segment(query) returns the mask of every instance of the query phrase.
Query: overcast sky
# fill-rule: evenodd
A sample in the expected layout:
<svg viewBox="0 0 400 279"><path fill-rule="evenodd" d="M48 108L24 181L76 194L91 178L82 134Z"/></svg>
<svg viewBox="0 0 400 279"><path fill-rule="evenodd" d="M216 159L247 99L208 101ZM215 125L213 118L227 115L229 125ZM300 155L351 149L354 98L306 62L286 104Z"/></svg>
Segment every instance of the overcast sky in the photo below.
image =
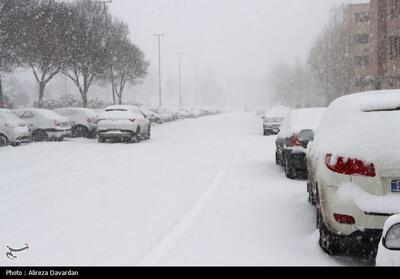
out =
<svg viewBox="0 0 400 279"><path fill-rule="evenodd" d="M306 55L317 35L329 18L329 13L333 5L345 1L333 0L113 0L111 7L113 14L127 22L130 27L132 40L145 51L147 59L151 62L150 76L139 90L153 96L152 101L156 101L158 70L158 51L155 33L163 33L162 48L163 88L172 106L178 90L178 66L177 51L184 51L182 67L185 99L188 105L193 101L195 73L195 64L198 64L198 84L202 83L205 76L211 75L216 78L220 87L230 98L233 103L240 103L247 98L251 104L263 99L261 95L268 95L266 75L276 61L283 60L292 63L305 60Z"/></svg>

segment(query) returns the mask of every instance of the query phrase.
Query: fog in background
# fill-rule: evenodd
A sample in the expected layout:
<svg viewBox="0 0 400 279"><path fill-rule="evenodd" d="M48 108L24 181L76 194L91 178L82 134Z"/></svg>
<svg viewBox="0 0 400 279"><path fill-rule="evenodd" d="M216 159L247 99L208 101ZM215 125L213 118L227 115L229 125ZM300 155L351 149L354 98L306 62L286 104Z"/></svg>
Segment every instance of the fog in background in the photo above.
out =
<svg viewBox="0 0 400 279"><path fill-rule="evenodd" d="M154 33L163 33L162 44L162 75L163 103L175 107L178 103L178 51L182 51L182 72L183 106L192 106L196 104L221 106L238 108L267 106L269 101L267 75L273 65L282 60L288 63L295 63L305 61L307 54L318 34L329 20L331 10L334 5L350 2L335 0L115 0L109 5L113 15L129 24L132 41L142 49L151 64L148 76L142 85L126 88L126 99L143 103L153 107L158 105L158 45ZM46 98L55 98L65 93L78 94L76 88L62 75L48 85ZM18 72L14 77L32 92L32 103L37 93L32 73ZM111 99L110 86L104 87L96 86L91 89L90 97L95 97L93 91L107 99ZM357 3L367 1L351 1Z"/></svg>

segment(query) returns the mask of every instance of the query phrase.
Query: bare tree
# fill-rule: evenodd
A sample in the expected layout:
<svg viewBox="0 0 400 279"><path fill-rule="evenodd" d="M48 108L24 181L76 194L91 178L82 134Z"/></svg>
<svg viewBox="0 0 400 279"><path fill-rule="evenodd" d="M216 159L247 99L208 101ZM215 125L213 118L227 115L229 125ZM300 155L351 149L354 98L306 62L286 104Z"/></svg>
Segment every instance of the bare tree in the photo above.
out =
<svg viewBox="0 0 400 279"><path fill-rule="evenodd" d="M31 69L38 84L39 91L38 94L38 105L41 106L44 96L46 86L60 71L62 67L69 59L67 51L68 42L65 38L69 38L70 26L72 22L70 15L71 10L67 4L53 0L37 0L33 6L20 14L14 21L19 23L20 28L19 32L14 35L14 40L19 42L16 47L17 55L21 58L24 65Z"/></svg>
<svg viewBox="0 0 400 279"><path fill-rule="evenodd" d="M5 107L5 98L3 90L1 73L10 73L18 64L18 60L15 54L13 45L11 44L10 35L19 33L19 26L11 20L32 2L29 1L15 0L0 0L0 107Z"/></svg>
<svg viewBox="0 0 400 279"><path fill-rule="evenodd" d="M351 38L342 25L331 24L321 33L310 53L308 61L311 69L311 72L318 82L321 90L326 95L326 103L328 104L336 98L345 94L350 93L351 84L354 79L354 67L352 61L349 56L349 46Z"/></svg>
<svg viewBox="0 0 400 279"><path fill-rule="evenodd" d="M109 28L108 49L107 51L110 55L110 61L111 65L102 77L102 79L111 81L113 87L113 91L118 99L118 103L122 105L124 90L127 84L135 85L143 80L147 76L149 64L145 59L144 53L136 46L130 42L128 38L129 34L128 26L121 21L115 20Z"/></svg>
<svg viewBox="0 0 400 279"><path fill-rule="evenodd" d="M107 37L107 27L108 21L105 19L103 6L100 2L88 0L78 0L71 4L73 10L71 14L73 21L70 27L72 31L68 39L69 43L68 56L68 62L63 68L63 73L70 78L79 90L82 98L82 105L87 108L88 100L88 92L90 87L96 78L104 73L107 69L108 64L106 43Z"/></svg>

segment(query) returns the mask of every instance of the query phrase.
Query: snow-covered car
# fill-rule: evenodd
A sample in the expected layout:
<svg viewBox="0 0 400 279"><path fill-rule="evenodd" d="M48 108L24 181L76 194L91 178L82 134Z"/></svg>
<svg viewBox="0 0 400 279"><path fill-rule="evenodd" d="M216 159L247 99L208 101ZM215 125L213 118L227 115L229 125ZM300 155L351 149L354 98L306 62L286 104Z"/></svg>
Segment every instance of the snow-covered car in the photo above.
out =
<svg viewBox="0 0 400 279"><path fill-rule="evenodd" d="M263 117L263 130L264 136L276 135L280 132L280 128L287 115L290 110L290 108L283 106L278 106L276 107L275 107L270 111Z"/></svg>
<svg viewBox="0 0 400 279"><path fill-rule="evenodd" d="M144 106L140 106L139 108L143 113L143 114L147 116L150 121L151 122L159 124L161 124L165 122L165 118L160 114Z"/></svg>
<svg viewBox="0 0 400 279"><path fill-rule="evenodd" d="M50 110L44 109L17 109L12 112L27 123L29 131L34 141L45 141L52 140L63 141L65 137L71 136L71 121L67 118L60 115Z"/></svg>
<svg viewBox="0 0 400 279"><path fill-rule="evenodd" d="M387 220L385 224L383 232L381 241L379 245L377 258L376 259L376 266L395 266L400 267L400 215L394 215Z"/></svg>
<svg viewBox="0 0 400 279"><path fill-rule="evenodd" d="M320 232L320 245L325 252L332 255L343 255L355 248L370 256L375 253L381 236L384 224L388 217L394 214L400 213L400 143L399 139L400 135L400 91L377 91L354 94L339 98L332 103L325 114L322 121L315 134L313 142L308 145L307 155L309 178L308 185L309 201L317 207L317 225Z"/></svg>
<svg viewBox="0 0 400 279"><path fill-rule="evenodd" d="M116 105L107 107L101 116L98 122L98 142L103 143L109 140L125 142L134 142L136 143L143 139L150 139L151 135L151 124L146 115L136 106L122 105Z"/></svg>
<svg viewBox="0 0 400 279"><path fill-rule="evenodd" d="M30 140L30 134L26 123L20 119L8 109L0 109L0 147L9 145L9 144L13 145L17 145L23 143L28 143Z"/></svg>
<svg viewBox="0 0 400 279"><path fill-rule="evenodd" d="M52 110L58 114L68 118L73 122L72 129L72 137L82 137L86 138L91 137L95 137L97 130L97 123L99 115L96 111L86 108L58 108L56 109Z"/></svg>
<svg viewBox="0 0 400 279"><path fill-rule="evenodd" d="M283 166L287 177L293 179L307 177L306 149L309 142L313 140L314 132L320 123L327 108L306 108L304 109L298 109L290 111L286 117L282 125L276 141L276 153L275 151L276 164Z"/></svg>

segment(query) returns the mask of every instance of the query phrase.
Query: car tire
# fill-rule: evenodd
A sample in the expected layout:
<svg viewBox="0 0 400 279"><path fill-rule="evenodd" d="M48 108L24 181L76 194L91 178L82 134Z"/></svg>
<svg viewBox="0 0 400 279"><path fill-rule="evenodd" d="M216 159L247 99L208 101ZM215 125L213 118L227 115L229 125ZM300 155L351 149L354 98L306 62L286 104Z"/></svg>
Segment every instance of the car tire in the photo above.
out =
<svg viewBox="0 0 400 279"><path fill-rule="evenodd" d="M47 134L44 130L37 130L32 133L32 138L34 142L42 142L49 141L49 138Z"/></svg>
<svg viewBox="0 0 400 279"><path fill-rule="evenodd" d="M150 140L151 138L151 126L150 124L146 135L146 140Z"/></svg>
<svg viewBox="0 0 400 279"><path fill-rule="evenodd" d="M309 203L313 206L317 206L316 205L315 197L312 191L311 183L308 179L307 184L308 199Z"/></svg>
<svg viewBox="0 0 400 279"><path fill-rule="evenodd" d="M0 135L0 147L4 147L9 145L9 143L8 138L4 135Z"/></svg>
<svg viewBox="0 0 400 279"><path fill-rule="evenodd" d="M264 136L270 136L270 132L266 130L264 130Z"/></svg>
<svg viewBox="0 0 400 279"><path fill-rule="evenodd" d="M276 165L281 165L279 158L278 152L276 150L275 155L275 159Z"/></svg>
<svg viewBox="0 0 400 279"><path fill-rule="evenodd" d="M89 129L86 127L82 125L77 125L79 126L74 127L72 132L72 136L75 138L88 138L90 133Z"/></svg>
<svg viewBox="0 0 400 279"><path fill-rule="evenodd" d="M322 221L322 223L319 230L320 234L319 244L322 250L326 253L331 256L342 256L346 255L343 250L340 242L340 238L329 231L325 224Z"/></svg>
<svg viewBox="0 0 400 279"><path fill-rule="evenodd" d="M98 143L105 143L105 138L103 137L98 137Z"/></svg>
<svg viewBox="0 0 400 279"><path fill-rule="evenodd" d="M141 131L140 127L137 127L136 133L132 136L131 141L131 142L135 143L139 143L141 141L141 137L140 133Z"/></svg>
<svg viewBox="0 0 400 279"><path fill-rule="evenodd" d="M319 231L320 236L319 239L319 244L322 250L326 253L331 256L340 256L344 255L341 248L340 238L336 235L329 231L324 222L320 202L319 193L318 188L315 199L316 205L316 226Z"/></svg>

